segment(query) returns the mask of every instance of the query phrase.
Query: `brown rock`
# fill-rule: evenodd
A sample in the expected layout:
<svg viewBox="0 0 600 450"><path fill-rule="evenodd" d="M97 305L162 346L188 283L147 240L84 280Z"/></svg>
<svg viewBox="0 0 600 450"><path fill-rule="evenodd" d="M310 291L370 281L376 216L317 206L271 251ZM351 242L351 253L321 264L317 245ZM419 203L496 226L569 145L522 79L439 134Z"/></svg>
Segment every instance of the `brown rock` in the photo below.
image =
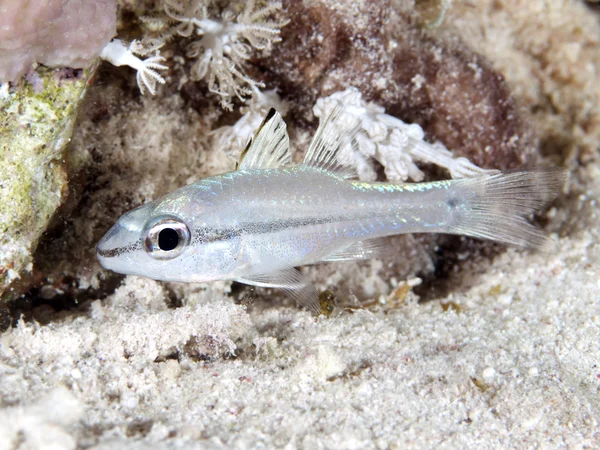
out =
<svg viewBox="0 0 600 450"><path fill-rule="evenodd" d="M387 112L405 121L420 124L431 141L439 140L458 155L466 156L480 166L506 169L525 166L536 160L536 142L502 76L493 70L485 60L454 38L439 39L421 27L417 13L402 2L378 1L362 1L339 5L335 2L287 2L284 7L291 22L282 30L282 42L267 56L257 62L269 86L276 85L284 96L292 101L291 117L301 126L314 122L311 109L317 98L351 86L358 86L366 100L373 101L386 108Z"/></svg>

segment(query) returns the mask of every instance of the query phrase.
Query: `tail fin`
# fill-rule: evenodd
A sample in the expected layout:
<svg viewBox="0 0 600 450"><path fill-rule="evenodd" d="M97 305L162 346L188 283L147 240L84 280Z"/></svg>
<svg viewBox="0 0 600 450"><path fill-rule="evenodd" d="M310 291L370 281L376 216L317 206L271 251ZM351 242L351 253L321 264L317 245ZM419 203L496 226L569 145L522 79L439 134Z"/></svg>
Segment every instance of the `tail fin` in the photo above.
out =
<svg viewBox="0 0 600 450"><path fill-rule="evenodd" d="M566 170L557 169L535 169L531 171L518 171L495 175L456 180L448 195L448 204L454 206L455 213L450 225L450 232L480 238L488 239L527 248L541 249L547 241L546 235L528 221L531 215L541 209L556 197L566 181Z"/></svg>

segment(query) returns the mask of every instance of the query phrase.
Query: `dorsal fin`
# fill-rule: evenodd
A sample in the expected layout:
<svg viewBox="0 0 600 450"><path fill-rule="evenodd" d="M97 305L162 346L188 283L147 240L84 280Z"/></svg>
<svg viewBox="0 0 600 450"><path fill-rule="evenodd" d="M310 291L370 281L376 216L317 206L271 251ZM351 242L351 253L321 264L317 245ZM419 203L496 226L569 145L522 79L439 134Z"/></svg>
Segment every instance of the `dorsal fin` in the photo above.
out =
<svg viewBox="0 0 600 450"><path fill-rule="evenodd" d="M357 176L356 169L352 163L352 159L356 144L355 138L359 128L360 122L358 117L347 110L347 105L342 99L332 110L330 114L322 119L304 159L303 164L309 166L333 172L346 178L353 178Z"/></svg>
<svg viewBox="0 0 600 450"><path fill-rule="evenodd" d="M281 116L275 109L271 108L267 115L250 141L242 153L236 169L240 170L276 168L288 164L292 162L289 145L289 139L286 128L286 125Z"/></svg>

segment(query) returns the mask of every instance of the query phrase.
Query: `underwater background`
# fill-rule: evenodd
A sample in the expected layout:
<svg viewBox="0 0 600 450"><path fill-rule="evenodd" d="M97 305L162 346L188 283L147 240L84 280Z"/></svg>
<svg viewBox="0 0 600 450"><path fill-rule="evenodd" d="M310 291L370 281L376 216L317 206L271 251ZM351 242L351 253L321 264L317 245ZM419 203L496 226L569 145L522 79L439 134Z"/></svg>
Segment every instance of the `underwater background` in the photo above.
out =
<svg viewBox="0 0 600 450"><path fill-rule="evenodd" d="M600 243L600 7L582 0L306 0L302 1L64 0L4 0L0 24L0 448L371 448L453 448L594 447L600 445ZM323 264L301 268L319 290L323 315L314 317L280 292L227 282L203 284L165 283L103 271L95 257L95 244L124 212L201 178L233 170L245 144L271 106L281 112L287 124L293 156L300 162L316 129L324 101L353 86L371 113L355 163L362 180L420 181L450 178L459 161L477 168L505 170L551 164L569 169L569 180L551 208L534 219L553 238L549 251L536 253L456 236L408 235L389 238L390 258L358 262ZM399 138L406 135L430 145L427 158Z"/></svg>

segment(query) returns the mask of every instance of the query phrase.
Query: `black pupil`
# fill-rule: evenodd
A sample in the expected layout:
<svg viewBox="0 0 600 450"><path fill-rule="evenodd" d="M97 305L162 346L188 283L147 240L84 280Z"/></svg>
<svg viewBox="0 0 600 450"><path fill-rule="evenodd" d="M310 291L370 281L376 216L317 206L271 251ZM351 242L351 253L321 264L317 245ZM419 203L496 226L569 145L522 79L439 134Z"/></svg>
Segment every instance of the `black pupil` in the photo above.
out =
<svg viewBox="0 0 600 450"><path fill-rule="evenodd" d="M179 242L179 236L176 230L169 228L165 228L159 232L158 239L158 245L161 250L166 251L170 251L176 248Z"/></svg>

